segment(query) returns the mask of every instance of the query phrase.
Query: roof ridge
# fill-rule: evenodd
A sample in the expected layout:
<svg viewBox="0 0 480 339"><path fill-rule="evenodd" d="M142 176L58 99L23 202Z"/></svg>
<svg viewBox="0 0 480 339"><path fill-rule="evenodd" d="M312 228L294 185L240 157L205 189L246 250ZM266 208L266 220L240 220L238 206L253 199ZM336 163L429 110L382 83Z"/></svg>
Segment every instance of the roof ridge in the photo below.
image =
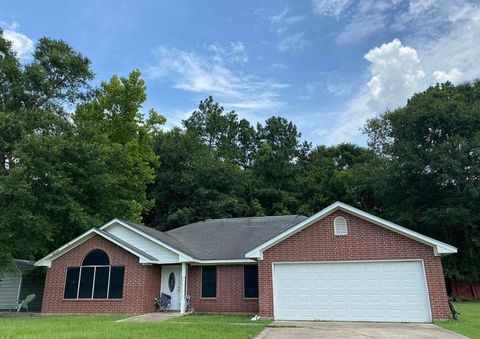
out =
<svg viewBox="0 0 480 339"><path fill-rule="evenodd" d="M308 218L308 217L303 215L297 214L288 214L290 215L286 215L264 216L257 216L245 217L223 218L218 218L201 220L191 223L186 224L166 231L164 231L164 233L169 234L170 231L172 231L185 227L209 222L220 221L224 220L227 221L232 221L244 219L265 219L270 218L270 219L274 218L295 217L301 217Z"/></svg>

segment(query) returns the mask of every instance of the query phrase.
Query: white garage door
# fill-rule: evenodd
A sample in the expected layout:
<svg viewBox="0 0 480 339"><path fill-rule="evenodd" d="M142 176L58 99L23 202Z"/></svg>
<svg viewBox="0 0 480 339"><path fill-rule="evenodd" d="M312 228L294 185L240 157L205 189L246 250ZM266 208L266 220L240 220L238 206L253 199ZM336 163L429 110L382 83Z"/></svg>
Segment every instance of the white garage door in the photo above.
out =
<svg viewBox="0 0 480 339"><path fill-rule="evenodd" d="M429 302L422 261L416 261L369 261L367 262L297 263L285 264L274 264L273 280L274 296L274 314L276 320L324 320L347 321L430 322L431 320Z"/></svg>

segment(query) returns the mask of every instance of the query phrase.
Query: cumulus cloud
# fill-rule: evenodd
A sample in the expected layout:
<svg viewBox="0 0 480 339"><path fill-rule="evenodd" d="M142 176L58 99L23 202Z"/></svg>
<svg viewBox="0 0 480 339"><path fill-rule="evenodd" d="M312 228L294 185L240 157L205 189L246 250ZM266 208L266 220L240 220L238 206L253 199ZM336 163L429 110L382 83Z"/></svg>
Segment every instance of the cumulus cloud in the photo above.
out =
<svg viewBox="0 0 480 339"><path fill-rule="evenodd" d="M410 2L406 10L411 15L398 14L397 27L404 25L413 33L407 34L406 43L402 43L398 38L369 50L364 56L369 63L364 84L347 103L341 113L337 115L332 131L326 137L326 143L333 144L346 141L359 141L361 130L367 119L387 109L393 109L406 104L407 99L417 92L422 91L435 83L449 81L455 83L472 80L480 77L480 19L480 6L468 2L446 1L441 3L428 0ZM421 29L426 21L430 24L427 30Z"/></svg>
<svg viewBox="0 0 480 339"><path fill-rule="evenodd" d="M24 34L17 31L19 27L18 23L14 22L10 24L4 22L0 22L0 26L6 27L3 31L3 35L5 39L9 40L12 44L12 48L17 54L20 59L24 59L28 58L31 54L34 48L34 41Z"/></svg>
<svg viewBox="0 0 480 339"><path fill-rule="evenodd" d="M263 79L257 76L239 71L237 67L231 67L232 60L224 57L225 53L219 53L218 45L212 51L210 47L210 53L197 53L173 48L159 47L154 51L155 63L146 69L146 75L151 78L167 81L175 88L194 93L201 93L205 95L213 95L226 106L236 109L241 109L253 111L258 110L272 110L284 105L280 98L280 91L289 86L269 79ZM246 62L244 58L233 57L238 62Z"/></svg>
<svg viewBox="0 0 480 339"><path fill-rule="evenodd" d="M336 127L328 136L328 143L334 143L351 140L352 138L360 133L359 129L372 114L388 108L395 108L405 103L409 96L420 89L425 76L422 66L415 49L403 45L397 38L392 41L374 48L367 52L364 57L370 62L369 71L369 79L361 91L347 104L347 108L338 118L336 122Z"/></svg>

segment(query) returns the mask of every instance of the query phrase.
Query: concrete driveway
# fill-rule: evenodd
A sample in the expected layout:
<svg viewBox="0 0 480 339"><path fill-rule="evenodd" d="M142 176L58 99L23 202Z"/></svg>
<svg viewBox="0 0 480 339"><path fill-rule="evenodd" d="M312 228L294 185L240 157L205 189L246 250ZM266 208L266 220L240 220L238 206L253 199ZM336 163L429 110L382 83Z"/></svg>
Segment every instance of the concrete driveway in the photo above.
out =
<svg viewBox="0 0 480 339"><path fill-rule="evenodd" d="M328 338L427 338L433 338L452 339L467 338L459 334L444 329L433 324L395 323L370 323L348 322L305 322L275 321L258 335L257 339L268 339L272 338L279 339Z"/></svg>

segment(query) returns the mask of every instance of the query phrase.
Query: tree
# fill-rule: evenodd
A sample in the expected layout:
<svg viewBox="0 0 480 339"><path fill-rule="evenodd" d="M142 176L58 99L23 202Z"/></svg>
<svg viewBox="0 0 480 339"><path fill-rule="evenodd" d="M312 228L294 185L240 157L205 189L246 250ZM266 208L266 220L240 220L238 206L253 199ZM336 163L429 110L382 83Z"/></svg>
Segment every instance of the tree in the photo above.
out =
<svg viewBox="0 0 480 339"><path fill-rule="evenodd" d="M306 215L310 215L317 212L323 207L336 201L340 201L357 206L362 209L371 210L375 203L371 200L371 194L370 183L366 180L372 173L368 173L374 165L375 156L373 152L367 149L351 144L345 144L347 143L329 147L323 146L318 146L308 153L305 158L300 161L300 173L296 185L299 189L299 194L301 202L301 206L299 212Z"/></svg>
<svg viewBox="0 0 480 339"><path fill-rule="evenodd" d="M479 279L480 255L480 85L480 81L455 86L449 83L431 87L424 92L414 95L408 102L406 106L393 111L388 111L376 118L369 121L365 129L368 136L370 146L382 160L378 178L379 182L374 189L377 202L385 216L401 224L456 246L459 250L457 256L446 257L446 275L451 278L471 280Z"/></svg>
<svg viewBox="0 0 480 339"><path fill-rule="evenodd" d="M239 121L237 114L233 111L225 113L224 108L220 106L211 96L200 102L198 109L193 112L189 118L183 121L183 125L189 134L197 137L213 152L220 158L225 159L243 167L248 167L252 165L256 143L254 129L247 120L243 119Z"/></svg>
<svg viewBox="0 0 480 339"><path fill-rule="evenodd" d="M71 126L64 108L84 97L88 90L87 82L93 77L89 67L90 61L61 41L44 38L40 39L35 49L32 62L25 65L21 64L0 29L0 155L1 159L0 182L0 266L10 259L12 255L33 258L48 248L57 225L71 225L61 210L70 208L72 219L78 213L78 206L69 199L67 192L71 194L69 178L62 171L69 165L64 162L63 154L69 147L68 138L71 134ZM58 198L65 195L65 199ZM52 217L56 222L52 224Z"/></svg>
<svg viewBox="0 0 480 339"><path fill-rule="evenodd" d="M244 198L245 194L246 172L236 165L220 158L195 134L175 128L170 131L158 134L154 141L155 152L162 160L161 164L156 169L156 178L155 183L149 187L149 196L155 200L155 206L145 218L146 222L150 225L161 229L171 229L189 223L210 218L221 218L242 216L249 214L249 204Z"/></svg>
<svg viewBox="0 0 480 339"><path fill-rule="evenodd" d="M93 92L88 84L93 75L89 67L90 61L62 41L43 38L37 43L31 63L22 65L11 48L11 44L0 35L0 155L1 159L0 182L0 266L4 265L12 256L33 259L38 258L90 228L98 225L114 217L121 217L139 221L141 213L151 208L151 202L146 197L146 186L154 177L153 165L158 161L152 149L152 136L157 134L164 118L152 110L147 121L140 112L141 106L145 99L145 86L139 72L135 71L125 78L114 77ZM66 108L79 105L74 113L68 113Z"/></svg>

